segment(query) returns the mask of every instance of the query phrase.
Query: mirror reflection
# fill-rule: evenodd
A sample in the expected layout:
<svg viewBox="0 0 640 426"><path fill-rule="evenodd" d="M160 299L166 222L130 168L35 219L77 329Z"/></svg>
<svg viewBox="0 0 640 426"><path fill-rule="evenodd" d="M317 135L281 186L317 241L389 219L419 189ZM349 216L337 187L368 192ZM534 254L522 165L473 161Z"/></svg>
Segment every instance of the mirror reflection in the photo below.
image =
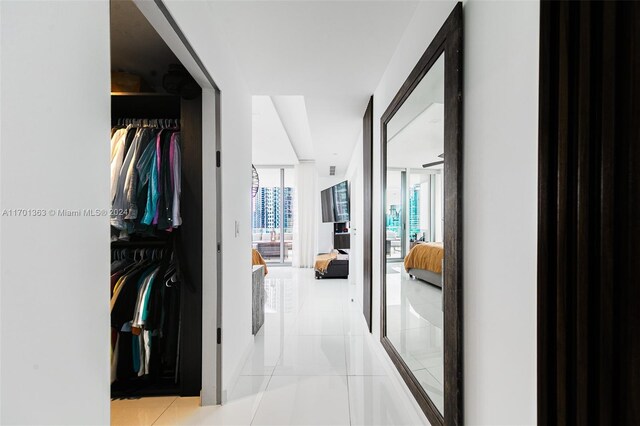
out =
<svg viewBox="0 0 640 426"><path fill-rule="evenodd" d="M386 335L438 410L444 415L443 308L442 286L444 214L444 58L441 56L387 124L386 219Z"/></svg>

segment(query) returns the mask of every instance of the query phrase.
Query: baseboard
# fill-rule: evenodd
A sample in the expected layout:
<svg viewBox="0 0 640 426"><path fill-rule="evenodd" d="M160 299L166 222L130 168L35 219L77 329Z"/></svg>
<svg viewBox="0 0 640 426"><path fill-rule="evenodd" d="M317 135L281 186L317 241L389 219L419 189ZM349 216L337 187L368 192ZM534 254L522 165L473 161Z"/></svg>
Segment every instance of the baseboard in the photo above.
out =
<svg viewBox="0 0 640 426"><path fill-rule="evenodd" d="M251 339L244 349L240 362L237 364L236 368L232 374L228 383L228 387L226 388L223 387L221 394L221 403L223 404L227 403L228 399L228 395L233 391L240 377L243 370L244 366L249 358L253 349L254 345L254 340L255 336L252 335Z"/></svg>

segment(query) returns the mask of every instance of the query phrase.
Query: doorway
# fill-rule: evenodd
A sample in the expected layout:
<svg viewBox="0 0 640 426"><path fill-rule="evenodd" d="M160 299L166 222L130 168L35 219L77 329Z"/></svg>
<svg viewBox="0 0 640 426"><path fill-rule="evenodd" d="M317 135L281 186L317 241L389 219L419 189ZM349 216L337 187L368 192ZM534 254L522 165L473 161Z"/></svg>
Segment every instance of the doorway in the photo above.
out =
<svg viewBox="0 0 640 426"><path fill-rule="evenodd" d="M160 135L172 131L171 138L166 141L169 151L157 151L166 164L163 185L173 188L173 197L165 196L166 206L170 200L174 213L172 227L157 226L154 218L144 227L137 228L134 220L124 239L122 232L112 238L112 254L132 255L133 260L168 262L159 301L170 287L175 294L175 301L161 305L165 315L157 315L175 337L175 344L164 343L155 330L140 327L149 335L148 368L127 376L126 386L120 386L112 396L131 396L142 397L156 395L200 396L201 405L220 404L221 363L219 331L221 326L220 207L219 163L220 139L219 135L220 91L162 1L153 2L112 1L111 9L112 124L117 128L124 126L134 127ZM127 333L126 324L116 333ZM173 327L167 320L177 318ZM127 141L125 147L133 146L133 141ZM139 180L137 187L142 188L143 180ZM122 334L125 343L130 335Z"/></svg>

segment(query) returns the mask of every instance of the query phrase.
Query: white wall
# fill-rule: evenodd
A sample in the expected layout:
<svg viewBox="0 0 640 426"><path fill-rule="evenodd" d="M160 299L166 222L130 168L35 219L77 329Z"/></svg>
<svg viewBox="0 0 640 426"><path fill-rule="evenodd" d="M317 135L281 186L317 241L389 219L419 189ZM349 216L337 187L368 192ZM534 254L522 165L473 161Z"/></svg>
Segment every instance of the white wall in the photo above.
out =
<svg viewBox="0 0 640 426"><path fill-rule="evenodd" d="M0 251L2 256L0 321L2 334L1 424L109 424L109 419L109 244L108 217L52 217L47 211L51 209L109 209L109 142L110 119L109 2L35 2L1 1L0 173L0 209L46 209L47 217L0 217Z"/></svg>
<svg viewBox="0 0 640 426"><path fill-rule="evenodd" d="M493 2L469 1L464 4L464 272L464 345L465 422L469 424L532 424L536 422L536 309L537 119L539 2ZM382 222L381 202L380 169L380 117L455 5L453 1L420 3L374 95L374 152L373 229L380 229ZM380 288L380 258L373 257L373 331L379 338ZM373 231L373 253L380 253L380 237Z"/></svg>
<svg viewBox="0 0 640 426"><path fill-rule="evenodd" d="M251 155L252 149L251 130L252 106L250 93L236 66L234 57L225 41L225 35L212 25L211 10L207 2L198 2L172 0L164 2L221 90L221 141L222 229L222 271L223 275L222 306L222 383L223 398L238 375L253 340L251 329L251 210ZM239 224L239 234L235 235L235 221Z"/></svg>
<svg viewBox="0 0 640 426"><path fill-rule="evenodd" d="M538 81L539 2L481 2L465 2L464 85L464 244L465 410L467 424L536 424L536 302Z"/></svg>
<svg viewBox="0 0 640 426"><path fill-rule="evenodd" d="M110 129L109 15L108 2L1 2L1 63L0 208L109 208L108 145L98 143ZM108 310L108 245L96 243L109 240L106 218L0 218L0 239L2 296L0 314L2 384L0 388L0 424L109 424L109 369ZM251 342L250 224L251 103L248 91L240 78L222 37L212 36L206 23L209 10L205 3L168 2L168 7L222 90L221 100L224 269L224 320L223 386L225 390L242 364L242 357ZM209 179L213 157L202 161ZM58 131L72 120L73 132ZM234 235L234 221L239 221L240 235ZM69 155L82 160L69 162Z"/></svg>

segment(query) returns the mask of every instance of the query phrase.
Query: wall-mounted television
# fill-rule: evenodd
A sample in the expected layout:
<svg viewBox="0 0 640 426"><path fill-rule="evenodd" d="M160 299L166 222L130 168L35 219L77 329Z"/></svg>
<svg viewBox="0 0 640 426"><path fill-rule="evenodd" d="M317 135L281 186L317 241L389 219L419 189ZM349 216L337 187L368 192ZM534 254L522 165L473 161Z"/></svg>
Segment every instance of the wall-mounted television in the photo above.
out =
<svg viewBox="0 0 640 426"><path fill-rule="evenodd" d="M335 223L346 222L350 221L350 210L349 201L348 182L344 181L322 191L321 194L322 218L322 222Z"/></svg>

